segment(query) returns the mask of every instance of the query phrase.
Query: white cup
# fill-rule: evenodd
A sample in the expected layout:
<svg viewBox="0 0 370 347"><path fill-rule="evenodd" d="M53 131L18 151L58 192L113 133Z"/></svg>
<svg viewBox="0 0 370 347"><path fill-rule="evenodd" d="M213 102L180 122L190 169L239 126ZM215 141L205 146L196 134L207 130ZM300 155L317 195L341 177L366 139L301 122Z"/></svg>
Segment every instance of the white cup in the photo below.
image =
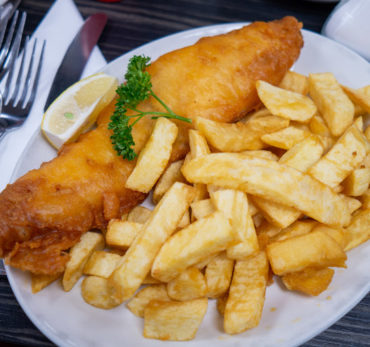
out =
<svg viewBox="0 0 370 347"><path fill-rule="evenodd" d="M370 61L370 0L342 0L335 8L326 21L322 30L322 34L345 45L354 50Z"/></svg>

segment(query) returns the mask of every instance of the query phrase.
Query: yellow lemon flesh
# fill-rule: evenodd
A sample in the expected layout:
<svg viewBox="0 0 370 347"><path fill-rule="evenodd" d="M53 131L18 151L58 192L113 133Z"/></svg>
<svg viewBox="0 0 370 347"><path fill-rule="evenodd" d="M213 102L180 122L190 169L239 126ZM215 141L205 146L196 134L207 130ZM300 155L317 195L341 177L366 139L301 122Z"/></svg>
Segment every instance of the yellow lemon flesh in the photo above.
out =
<svg viewBox="0 0 370 347"><path fill-rule="evenodd" d="M44 114L41 126L42 132L49 142L58 150L64 143L72 142L83 132L92 126L95 122L98 115L102 110L106 106L111 102L114 97L118 82L116 78L102 73L98 73L81 80L76 83L63 92L49 107Z"/></svg>

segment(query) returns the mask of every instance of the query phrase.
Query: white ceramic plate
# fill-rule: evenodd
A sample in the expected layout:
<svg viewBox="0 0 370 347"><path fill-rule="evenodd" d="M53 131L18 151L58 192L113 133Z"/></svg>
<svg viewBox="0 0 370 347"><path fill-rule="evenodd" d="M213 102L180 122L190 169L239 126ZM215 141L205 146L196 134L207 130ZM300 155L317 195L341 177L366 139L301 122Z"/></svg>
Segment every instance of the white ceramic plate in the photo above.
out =
<svg viewBox="0 0 370 347"><path fill-rule="evenodd" d="M370 259L368 255L370 251L370 242L350 252L346 270L341 269L337 270L333 281L328 290L318 297L312 298L286 291L278 281L268 288L262 319L258 327L242 334L234 336L225 335L222 330L222 321L216 310L214 300L210 302L207 314L199 329L195 340L184 343L188 346L223 346L227 345L240 346L292 346L301 344L323 331L346 313L368 293L370 286ZM164 342L142 338L143 321L132 314L124 305L108 311L95 308L85 303L80 294L80 282L68 293L63 292L59 283L55 283L36 295L31 294L29 276L23 272L7 267L7 272L11 286L20 304L28 316L39 329L56 344L62 346L163 346ZM293 69L303 73L332 71L342 83L355 88L370 83L370 64L351 51L335 42L313 33L304 30L305 47ZM244 23L235 23L200 28L178 33L147 44L124 55L106 66L103 71L116 76L122 80L128 59L135 54L145 54L155 59L166 52L192 44L201 37L223 33L241 27ZM14 174L13 179L38 166L43 162L54 157L56 153L37 131L20 159Z"/></svg>

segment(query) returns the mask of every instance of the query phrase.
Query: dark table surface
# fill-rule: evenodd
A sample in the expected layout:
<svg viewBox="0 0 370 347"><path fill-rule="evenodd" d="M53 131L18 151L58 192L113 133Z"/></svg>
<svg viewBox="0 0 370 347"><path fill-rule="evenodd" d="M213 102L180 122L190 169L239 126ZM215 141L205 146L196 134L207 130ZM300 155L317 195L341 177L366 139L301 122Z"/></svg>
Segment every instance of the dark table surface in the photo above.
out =
<svg viewBox="0 0 370 347"><path fill-rule="evenodd" d="M139 0L123 0L117 3L101 2L94 0L75 0L77 5L84 18L98 11L103 11L108 15L109 21L99 43L100 48L108 62L130 50L160 37L183 30L207 25L240 21L271 20L287 15L293 15L303 22L306 29L319 32L325 20L335 5L328 3L321 3L298 0ZM31 323L18 304L12 292L6 277L0 275L0 345L52 346L53 344ZM325 331L308 342L303 346L370 346L370 294L368 294L357 306L335 324ZM28 19L25 30L27 34L31 34L52 4L51 0L22 0L21 9L27 11Z"/></svg>

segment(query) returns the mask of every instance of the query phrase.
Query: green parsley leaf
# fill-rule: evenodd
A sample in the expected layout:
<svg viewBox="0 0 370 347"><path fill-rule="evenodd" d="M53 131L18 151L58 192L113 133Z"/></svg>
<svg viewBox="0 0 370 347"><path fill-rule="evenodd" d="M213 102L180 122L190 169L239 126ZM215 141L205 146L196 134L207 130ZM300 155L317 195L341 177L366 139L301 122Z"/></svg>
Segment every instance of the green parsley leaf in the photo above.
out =
<svg viewBox="0 0 370 347"><path fill-rule="evenodd" d="M149 115L154 119L161 117L172 119L176 119L191 123L191 119L177 115L152 91L151 76L145 69L150 65L150 58L143 56L135 56L130 59L125 77L126 82L118 86L117 91L118 99L115 106L115 110L107 127L113 131L111 138L112 144L118 155L122 156L124 159L133 160L137 155L134 150L135 143L132 134L132 127L143 117ZM166 112L144 112L136 109L139 103L149 98L150 96L154 97L163 107ZM137 113L133 115L127 116L126 113L130 109ZM129 124L131 118L135 120Z"/></svg>

